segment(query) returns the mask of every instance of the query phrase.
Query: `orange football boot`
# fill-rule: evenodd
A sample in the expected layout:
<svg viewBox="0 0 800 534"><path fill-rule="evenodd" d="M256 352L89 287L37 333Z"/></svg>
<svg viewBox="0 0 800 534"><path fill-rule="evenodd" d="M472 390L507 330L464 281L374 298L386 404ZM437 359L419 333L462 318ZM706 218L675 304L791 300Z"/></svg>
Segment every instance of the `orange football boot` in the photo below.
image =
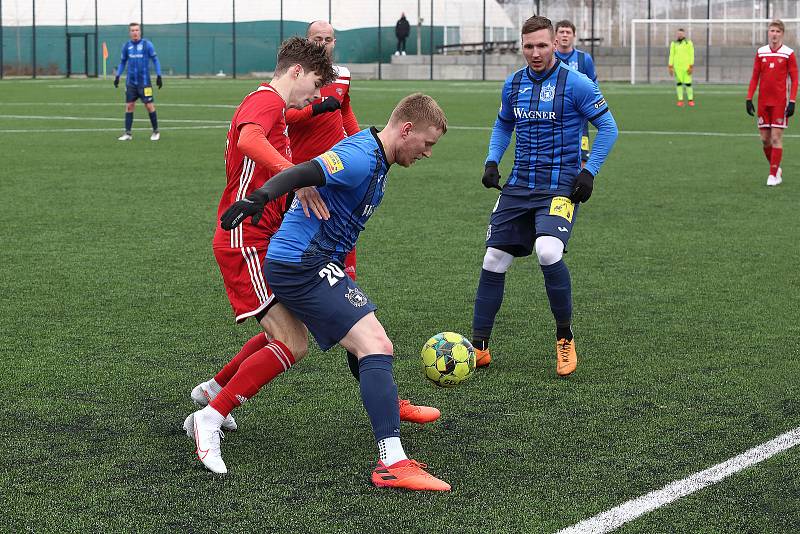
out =
<svg viewBox="0 0 800 534"><path fill-rule="evenodd" d="M568 341L565 337L558 340L556 344L557 362L556 372L560 376L568 376L576 370L577 364L577 357L574 339Z"/></svg>
<svg viewBox="0 0 800 534"><path fill-rule="evenodd" d="M690 107L694 107L695 105L695 104L694 100L689 100L688 102L688 106Z"/></svg>
<svg viewBox="0 0 800 534"><path fill-rule="evenodd" d="M476 357L476 367L483 367L488 366L491 362L491 355L488 347L485 349L480 349L476 348L474 349Z"/></svg>
<svg viewBox="0 0 800 534"><path fill-rule="evenodd" d="M423 468L428 465L410 459L406 459L387 466L380 460L371 475L371 482L377 487L388 487L412 490L431 491L449 491L452 487L447 483L429 474Z"/></svg>
<svg viewBox="0 0 800 534"><path fill-rule="evenodd" d="M681 100L682 101L678 101L677 104L678 107L682 107L684 106L684 102Z"/></svg>
<svg viewBox="0 0 800 534"><path fill-rule="evenodd" d="M404 399L398 399L399 403L400 420L414 423L423 424L432 422L438 419L441 414L440 410L432 407L424 406L419 406L411 404L410 400Z"/></svg>

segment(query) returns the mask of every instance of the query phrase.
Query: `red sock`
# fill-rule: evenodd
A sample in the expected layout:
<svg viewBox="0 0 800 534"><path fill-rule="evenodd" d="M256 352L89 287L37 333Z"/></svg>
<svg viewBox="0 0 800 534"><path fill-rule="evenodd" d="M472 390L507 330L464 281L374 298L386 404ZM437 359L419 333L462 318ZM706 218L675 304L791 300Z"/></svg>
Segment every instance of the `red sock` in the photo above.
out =
<svg viewBox="0 0 800 534"><path fill-rule="evenodd" d="M769 162L771 163L772 148L771 144L770 146L765 146L764 145L763 150L768 161Z"/></svg>
<svg viewBox="0 0 800 534"><path fill-rule="evenodd" d="M273 340L267 345L253 354L242 363L236 373L209 405L225 417L234 408L253 396L265 385L277 376L290 368L295 362L294 357L286 346L277 340Z"/></svg>
<svg viewBox="0 0 800 534"><path fill-rule="evenodd" d="M770 160L770 175L776 176L782 157L782 148L772 147L772 150Z"/></svg>
<svg viewBox="0 0 800 534"><path fill-rule="evenodd" d="M257 351L265 347L270 342L263 331L253 337L245 343L240 352L215 375L214 380L223 388L236 373L243 362L249 357Z"/></svg>

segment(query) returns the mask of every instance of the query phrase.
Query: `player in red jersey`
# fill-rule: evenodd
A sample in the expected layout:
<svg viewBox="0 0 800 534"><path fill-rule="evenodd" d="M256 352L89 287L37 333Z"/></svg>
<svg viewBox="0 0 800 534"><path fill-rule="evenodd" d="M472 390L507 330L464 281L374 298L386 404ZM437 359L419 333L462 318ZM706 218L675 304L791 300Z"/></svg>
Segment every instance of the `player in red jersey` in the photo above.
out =
<svg viewBox="0 0 800 534"><path fill-rule="evenodd" d="M346 67L334 64L334 70L337 74L336 81L321 88L321 98L302 109L289 109L286 113L286 119L292 152L292 161L296 164L311 160L329 150L337 143L346 137L358 133L360 129L350 103L350 72ZM332 61L336 40L333 26L325 21L319 20L310 23L307 29L307 39L325 48ZM423 424L434 421L440 417L440 411L432 407L414 405L408 399L399 399L401 420ZM356 279L356 252L355 248L346 256L344 264L346 273L354 280ZM347 352L349 368L356 379L360 379L358 361L354 354Z"/></svg>
<svg viewBox="0 0 800 534"><path fill-rule="evenodd" d="M753 117L755 111L752 100L757 88L759 92L757 113L759 130L763 145L763 150L771 167L767 181L767 186L776 186L782 182L782 171L780 167L782 155L782 140L783 130L788 126L788 118L794 114L796 97L798 86L798 70L795 52L783 43L785 27L781 20L775 20L770 23L768 31L769 44L758 49L755 59L746 102L747 113ZM792 78L787 106L787 76Z"/></svg>
<svg viewBox="0 0 800 534"><path fill-rule="evenodd" d="M183 425L188 434L195 439L198 457L213 472L226 473L227 469L220 456L207 453L219 448L220 428L232 430L237 427L229 412L254 395L264 385L305 356L308 347L307 330L282 304L275 302L262 272L269 239L280 226L285 206L285 197L266 204L258 224L244 223L233 232L222 230L218 222L213 241L213 249L237 323L254 316L265 330L249 340L235 357L212 378L194 388L191 395L194 402L207 407L188 416ZM258 188L280 171L292 166L284 114L287 108L302 108L320 96L320 88L336 78L330 58L323 48L300 37L293 37L281 44L273 79L246 96L235 112L228 132L225 155L227 184L219 204L218 217L232 204ZM310 209L320 218L327 217L327 209L314 189L297 193L306 211Z"/></svg>

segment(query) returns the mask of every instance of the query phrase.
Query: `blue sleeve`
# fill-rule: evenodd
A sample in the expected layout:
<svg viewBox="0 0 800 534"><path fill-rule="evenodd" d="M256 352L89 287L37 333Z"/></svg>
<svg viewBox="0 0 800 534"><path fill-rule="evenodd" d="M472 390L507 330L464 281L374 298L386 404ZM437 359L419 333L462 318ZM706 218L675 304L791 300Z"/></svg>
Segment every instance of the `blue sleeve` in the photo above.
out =
<svg viewBox="0 0 800 534"><path fill-rule="evenodd" d="M369 150L364 150L352 143L340 144L335 146L330 150L314 158L320 165L326 178L326 186L349 189L357 187L366 179L371 176L372 158Z"/></svg>
<svg viewBox="0 0 800 534"><path fill-rule="evenodd" d="M157 76L162 76L160 63L159 61L153 45L152 43L148 41L148 46L150 58L152 59Z"/></svg>
<svg viewBox="0 0 800 534"><path fill-rule="evenodd" d="M128 60L128 44L127 42L123 44L121 54L121 58L120 63L117 69L117 76L121 76L125 68L126 64Z"/></svg>
<svg viewBox="0 0 800 534"><path fill-rule="evenodd" d="M602 114L591 119L592 123L598 130L591 147L591 153L589 159L584 167L595 176L599 173L601 167L611 150L618 136L618 128L610 110L606 107Z"/></svg>
<svg viewBox="0 0 800 534"><path fill-rule="evenodd" d="M585 62L586 76L592 81L596 83L597 79L597 76L592 56L586 53L585 58Z"/></svg>
<svg viewBox="0 0 800 534"><path fill-rule="evenodd" d="M499 163L510 143L515 124L515 122L509 96L511 83L509 78L504 85L501 97L501 105L492 132L489 144L489 150L485 162L492 161Z"/></svg>

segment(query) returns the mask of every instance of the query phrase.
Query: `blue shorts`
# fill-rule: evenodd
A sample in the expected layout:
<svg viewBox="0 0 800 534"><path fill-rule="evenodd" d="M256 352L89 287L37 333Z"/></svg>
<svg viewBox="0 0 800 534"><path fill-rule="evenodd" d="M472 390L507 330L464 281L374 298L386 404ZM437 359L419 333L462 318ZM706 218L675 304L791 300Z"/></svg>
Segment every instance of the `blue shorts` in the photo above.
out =
<svg viewBox="0 0 800 534"><path fill-rule="evenodd" d="M126 85L126 103L133 102L140 98L143 103L152 103L154 100L154 92L152 86L142 86Z"/></svg>
<svg viewBox="0 0 800 534"><path fill-rule="evenodd" d="M528 256L533 252L535 238L544 235L557 237L564 243L565 251L572 231L578 208L568 197L557 195L548 196L525 187L510 186L506 185L503 189L491 215L487 233L486 246L500 249L517 257Z"/></svg>
<svg viewBox="0 0 800 534"><path fill-rule="evenodd" d="M345 272L344 266L339 261L325 260L313 266L269 260L264 264L264 274L275 297L306 325L322 350L326 351L338 343L360 319L377 309L359 287Z"/></svg>

